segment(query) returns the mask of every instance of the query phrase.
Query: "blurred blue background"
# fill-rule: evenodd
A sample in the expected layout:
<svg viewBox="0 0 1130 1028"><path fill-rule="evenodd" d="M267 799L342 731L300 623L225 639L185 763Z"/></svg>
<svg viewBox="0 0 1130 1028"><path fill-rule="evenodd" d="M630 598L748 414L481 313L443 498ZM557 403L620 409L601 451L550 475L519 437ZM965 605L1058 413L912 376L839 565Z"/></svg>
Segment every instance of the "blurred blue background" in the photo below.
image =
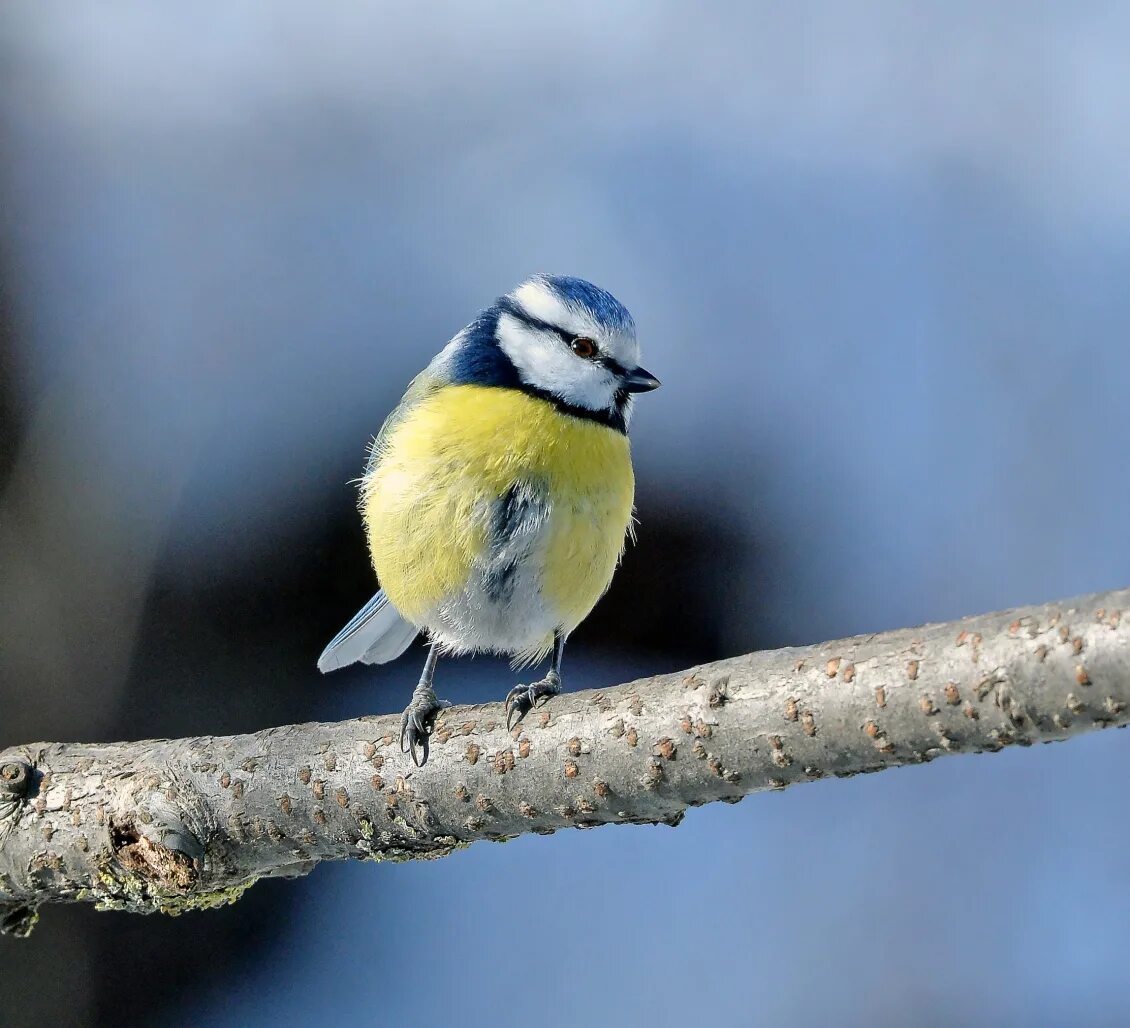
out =
<svg viewBox="0 0 1130 1028"><path fill-rule="evenodd" d="M610 289L632 309L662 390L640 404L633 428L641 535L609 595L571 647L571 687L597 686L760 647L800 643L1130 585L1130 360L1129 9L1124 5L659 3L400 5L11 3L0 20L0 743L230 732L402 708L423 656L417 648L394 668L319 677L316 653L373 589L352 489L369 439L410 378L473 313L535 270L582 275ZM1122 816L1130 745L1113 731L1059 745L815 785L691 812L680 828L620 828L480 845L430 865L323 867L302 882L258 884L238 906L174 921L51 908L29 942L0 941L0 1023L288 1025L346 1022L604 1024L1127 1024L1130 833ZM501 698L516 678L501 661L448 667L443 691L459 700Z"/></svg>

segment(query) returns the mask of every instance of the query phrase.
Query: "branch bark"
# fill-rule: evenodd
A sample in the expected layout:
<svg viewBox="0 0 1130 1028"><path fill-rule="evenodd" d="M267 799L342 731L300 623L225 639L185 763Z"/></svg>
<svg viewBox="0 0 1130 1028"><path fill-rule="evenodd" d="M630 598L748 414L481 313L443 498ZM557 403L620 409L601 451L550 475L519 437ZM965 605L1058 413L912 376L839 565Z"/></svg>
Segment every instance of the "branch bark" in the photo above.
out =
<svg viewBox="0 0 1130 1028"><path fill-rule="evenodd" d="M259 877L305 875L321 860L352 858L379 860L435 859L477 840L621 823L679 823L687 807L833 776L849 776L956 754L1057 740L1130 719L1130 594L1130 589L946 623L742 656L607 689L556 696L507 733L501 703L450 708L438 720L428 765L418 770L398 749L398 715L282 727L241 736L106 744L38 743L0 751L0 929L20 936L29 933L42 903L90 900L102 908L171 913L230 902Z"/></svg>

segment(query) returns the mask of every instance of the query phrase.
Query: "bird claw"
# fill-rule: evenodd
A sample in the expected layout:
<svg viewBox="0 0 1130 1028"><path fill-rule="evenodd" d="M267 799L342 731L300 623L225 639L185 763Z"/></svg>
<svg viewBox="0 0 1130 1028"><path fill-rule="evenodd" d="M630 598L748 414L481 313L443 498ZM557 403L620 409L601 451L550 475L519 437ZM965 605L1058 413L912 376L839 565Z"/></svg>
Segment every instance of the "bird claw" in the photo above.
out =
<svg viewBox="0 0 1130 1028"><path fill-rule="evenodd" d="M451 706L449 701L439 700L431 690L414 693L412 700L402 715L400 739L401 752L411 755L412 762L418 767L422 767L427 762L429 754L429 738L434 729L435 718L441 710Z"/></svg>
<svg viewBox="0 0 1130 1028"><path fill-rule="evenodd" d="M511 689L505 700L506 722L508 732L516 724L520 723L525 716L537 703L539 699L555 695L561 690L560 679L554 676L549 677L529 685L520 685Z"/></svg>

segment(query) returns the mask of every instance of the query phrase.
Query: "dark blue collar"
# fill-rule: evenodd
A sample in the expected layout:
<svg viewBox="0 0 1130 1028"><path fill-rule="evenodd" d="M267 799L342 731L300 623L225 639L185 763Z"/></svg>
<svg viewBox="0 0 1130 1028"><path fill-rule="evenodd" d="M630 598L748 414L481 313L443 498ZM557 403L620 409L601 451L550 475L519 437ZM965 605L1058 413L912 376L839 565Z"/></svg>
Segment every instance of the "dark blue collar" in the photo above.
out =
<svg viewBox="0 0 1130 1028"><path fill-rule="evenodd" d="M562 334L560 330L531 318L505 297L482 314L464 330L462 342L445 367L451 384L468 384L513 389L547 402L562 414L594 422L626 435L629 398L627 390L618 390L614 409L593 410L570 403L553 393L522 381L513 363L498 344L496 332L499 318L504 311L533 327Z"/></svg>

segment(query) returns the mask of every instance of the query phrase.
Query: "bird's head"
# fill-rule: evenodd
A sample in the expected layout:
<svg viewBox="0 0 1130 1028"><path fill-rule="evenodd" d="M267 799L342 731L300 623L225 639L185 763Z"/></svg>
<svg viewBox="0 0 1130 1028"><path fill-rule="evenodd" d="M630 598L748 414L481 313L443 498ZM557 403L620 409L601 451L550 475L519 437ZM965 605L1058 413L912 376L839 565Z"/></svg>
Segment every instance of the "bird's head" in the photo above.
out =
<svg viewBox="0 0 1130 1028"><path fill-rule="evenodd" d="M625 307L608 292L584 280L574 277L539 275L529 279L498 300L453 340L441 358L452 381L515 387L545 397L569 413L597 420L624 431L629 418L632 394L657 389L659 381L639 365L639 350L634 321Z"/></svg>

